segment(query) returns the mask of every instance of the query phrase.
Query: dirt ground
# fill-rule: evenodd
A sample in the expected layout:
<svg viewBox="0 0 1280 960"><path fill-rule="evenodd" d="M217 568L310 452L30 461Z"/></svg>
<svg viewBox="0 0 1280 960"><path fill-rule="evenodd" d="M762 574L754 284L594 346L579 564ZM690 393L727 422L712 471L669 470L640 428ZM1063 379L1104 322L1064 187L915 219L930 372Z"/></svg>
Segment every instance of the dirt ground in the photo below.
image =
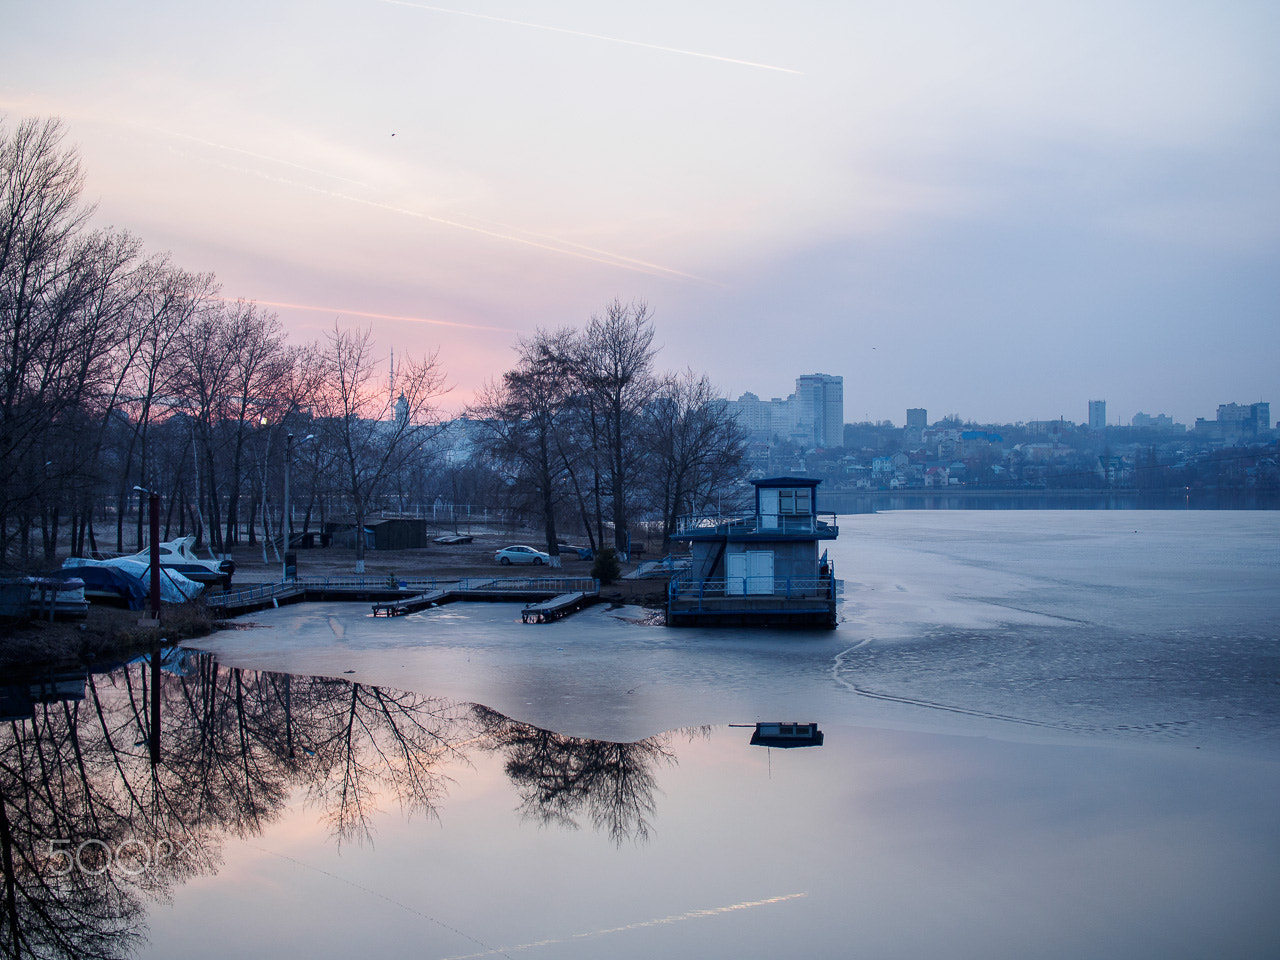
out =
<svg viewBox="0 0 1280 960"><path fill-rule="evenodd" d="M579 559L575 549L561 545L561 569L544 566L500 566L492 559L496 550L516 544L527 544L538 549L546 549L535 534L473 528L468 535L473 537L473 543L456 545L430 544L427 548L395 551L366 551L364 577L378 578L455 580L470 577L591 577L593 561ZM297 572L299 577L356 577L354 549L329 547L297 550ZM630 580L625 577L636 570L640 560L621 564L621 580L602 588L601 595L612 602L660 606L665 604L665 580ZM233 554L236 564L232 589L279 580L283 567L269 550L267 563L263 564L261 546L251 551L240 549Z"/></svg>
<svg viewBox="0 0 1280 960"><path fill-rule="evenodd" d="M40 669L125 659L148 648L161 636L170 643L205 635L217 629L237 626L236 621L221 622L212 617L202 603L165 608L160 629L139 623L140 613L92 603L84 622L52 622L28 621L0 626L0 677ZM499 566L492 557L499 548L521 543L541 548L536 534L471 528L472 543L452 545L432 544L423 549L366 552L364 577L377 578L455 580L479 575L591 577L592 561L579 559L575 550L563 547L560 572L548 566ZM356 577L354 548L327 547L297 550L297 572L300 577ZM236 567L231 590L279 580L283 572L282 564L269 548L265 563L261 544L252 547L242 546L232 552ZM601 594L608 602L662 606L666 581L624 579L602 589ZM623 576L636 568L636 562L622 565Z"/></svg>
<svg viewBox="0 0 1280 960"><path fill-rule="evenodd" d="M545 549L533 533L498 532L473 528L469 535L474 538L471 544L447 545L432 543L426 548L394 551L366 550L364 577L377 577L456 579L477 576L554 576L549 567L498 566L492 558L496 550L515 544L524 544ZM297 550L297 572L300 577L356 577L354 548L330 547ZM240 547L233 554L236 565L232 588L278 580L282 574L282 564L269 548L264 564L262 546ZM578 559L576 552L563 547L561 576L590 577L592 562Z"/></svg>

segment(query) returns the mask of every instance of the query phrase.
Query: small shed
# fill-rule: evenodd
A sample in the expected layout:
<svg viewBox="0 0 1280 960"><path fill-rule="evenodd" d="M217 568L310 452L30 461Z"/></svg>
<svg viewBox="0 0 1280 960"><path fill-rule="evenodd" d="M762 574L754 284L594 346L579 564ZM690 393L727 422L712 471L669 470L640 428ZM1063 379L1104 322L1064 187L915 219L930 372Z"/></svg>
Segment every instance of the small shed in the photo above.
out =
<svg viewBox="0 0 1280 960"><path fill-rule="evenodd" d="M372 532L373 548L377 550L397 550L426 548L430 542L426 519L408 518L386 518L366 525Z"/></svg>
<svg viewBox="0 0 1280 960"><path fill-rule="evenodd" d="M354 549L357 541L357 529L355 523L348 521L326 522L322 536L322 543L327 539L328 543L336 547ZM371 528L366 524L363 531L365 550L376 549L373 533Z"/></svg>

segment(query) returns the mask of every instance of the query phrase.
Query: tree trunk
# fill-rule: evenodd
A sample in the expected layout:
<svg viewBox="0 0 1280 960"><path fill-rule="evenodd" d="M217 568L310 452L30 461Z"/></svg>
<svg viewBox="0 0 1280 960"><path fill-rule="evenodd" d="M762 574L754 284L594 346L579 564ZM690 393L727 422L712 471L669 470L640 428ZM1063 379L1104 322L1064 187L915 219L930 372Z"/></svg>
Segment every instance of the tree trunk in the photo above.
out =
<svg viewBox="0 0 1280 960"><path fill-rule="evenodd" d="M365 509L363 502L360 498L356 498L355 515L356 524L355 535L355 573L360 574L365 573L365 544L364 531Z"/></svg>
<svg viewBox="0 0 1280 960"><path fill-rule="evenodd" d="M60 523L60 509L56 504L51 511L45 511L42 517L42 527L44 558L46 564L52 564L56 558Z"/></svg>
<svg viewBox="0 0 1280 960"><path fill-rule="evenodd" d="M624 559L629 559L629 541L625 497L624 456L622 434L622 422L623 414L619 404L611 413L611 464L610 491L612 502L615 547Z"/></svg>
<svg viewBox="0 0 1280 960"><path fill-rule="evenodd" d="M217 495L212 449L206 440L205 460L206 464L206 478L204 486L207 493L207 500L209 516L209 523L210 547L217 553L225 553L225 545L222 541L221 536L220 506Z"/></svg>

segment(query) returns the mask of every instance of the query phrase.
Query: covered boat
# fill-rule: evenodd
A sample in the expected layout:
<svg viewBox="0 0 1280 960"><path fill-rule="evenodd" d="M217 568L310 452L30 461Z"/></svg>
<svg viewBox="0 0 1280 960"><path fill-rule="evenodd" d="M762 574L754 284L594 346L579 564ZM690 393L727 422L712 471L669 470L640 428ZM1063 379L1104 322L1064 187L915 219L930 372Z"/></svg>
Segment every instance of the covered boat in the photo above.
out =
<svg viewBox="0 0 1280 960"><path fill-rule="evenodd" d="M146 608L149 592L149 576L142 578L120 567L102 564L67 567L46 576L63 580L74 578L83 581L85 598L89 601L118 605L134 610L140 610Z"/></svg>
<svg viewBox="0 0 1280 960"><path fill-rule="evenodd" d="M188 579L207 586L219 583L224 589L229 588L236 564L230 560L202 559L195 554L193 549L196 539L194 535L159 543L160 564L163 569L179 573ZM150 548L133 555L132 559L150 562Z"/></svg>
<svg viewBox="0 0 1280 960"><path fill-rule="evenodd" d="M30 577L26 579L30 585L29 602L30 616L51 619L82 619L87 616L88 604L85 594L85 581L79 578L64 578Z"/></svg>
<svg viewBox="0 0 1280 960"><path fill-rule="evenodd" d="M159 543L159 561L163 571L180 574L184 578L205 586L220 584L224 589L229 588L236 564L230 560L202 559L195 554L193 548L196 539L193 535ZM96 563L103 563L117 565L119 561L131 561L130 565L118 564L133 572L137 569L131 565L138 562L149 567L151 557L149 547L133 555L104 561L93 561L80 558L71 558L63 562L64 568Z"/></svg>
<svg viewBox="0 0 1280 960"><path fill-rule="evenodd" d="M105 560L91 560L80 558L69 558L63 562L63 571L78 570L94 567L111 567L120 569L140 582L149 595L150 583L150 562L136 555ZM161 600L165 602L180 603L195 598L204 590L204 585L189 578L176 570L161 565L160 582Z"/></svg>

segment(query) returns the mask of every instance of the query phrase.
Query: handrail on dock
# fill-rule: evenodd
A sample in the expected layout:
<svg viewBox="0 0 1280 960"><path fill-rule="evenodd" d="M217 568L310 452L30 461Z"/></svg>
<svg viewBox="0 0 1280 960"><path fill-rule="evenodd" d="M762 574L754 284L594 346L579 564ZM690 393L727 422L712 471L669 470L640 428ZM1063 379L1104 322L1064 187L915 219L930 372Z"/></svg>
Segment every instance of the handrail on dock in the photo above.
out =
<svg viewBox="0 0 1280 960"><path fill-rule="evenodd" d="M505 578L471 577L457 581L458 591L479 592L508 592L535 591L555 594L577 592L598 593L599 581L593 578Z"/></svg>
<svg viewBox="0 0 1280 960"><path fill-rule="evenodd" d="M211 607L231 607L244 605L259 600L276 598L295 595L301 588L297 582L292 580L281 580L281 581L262 584L253 587L206 596L206 604Z"/></svg>

